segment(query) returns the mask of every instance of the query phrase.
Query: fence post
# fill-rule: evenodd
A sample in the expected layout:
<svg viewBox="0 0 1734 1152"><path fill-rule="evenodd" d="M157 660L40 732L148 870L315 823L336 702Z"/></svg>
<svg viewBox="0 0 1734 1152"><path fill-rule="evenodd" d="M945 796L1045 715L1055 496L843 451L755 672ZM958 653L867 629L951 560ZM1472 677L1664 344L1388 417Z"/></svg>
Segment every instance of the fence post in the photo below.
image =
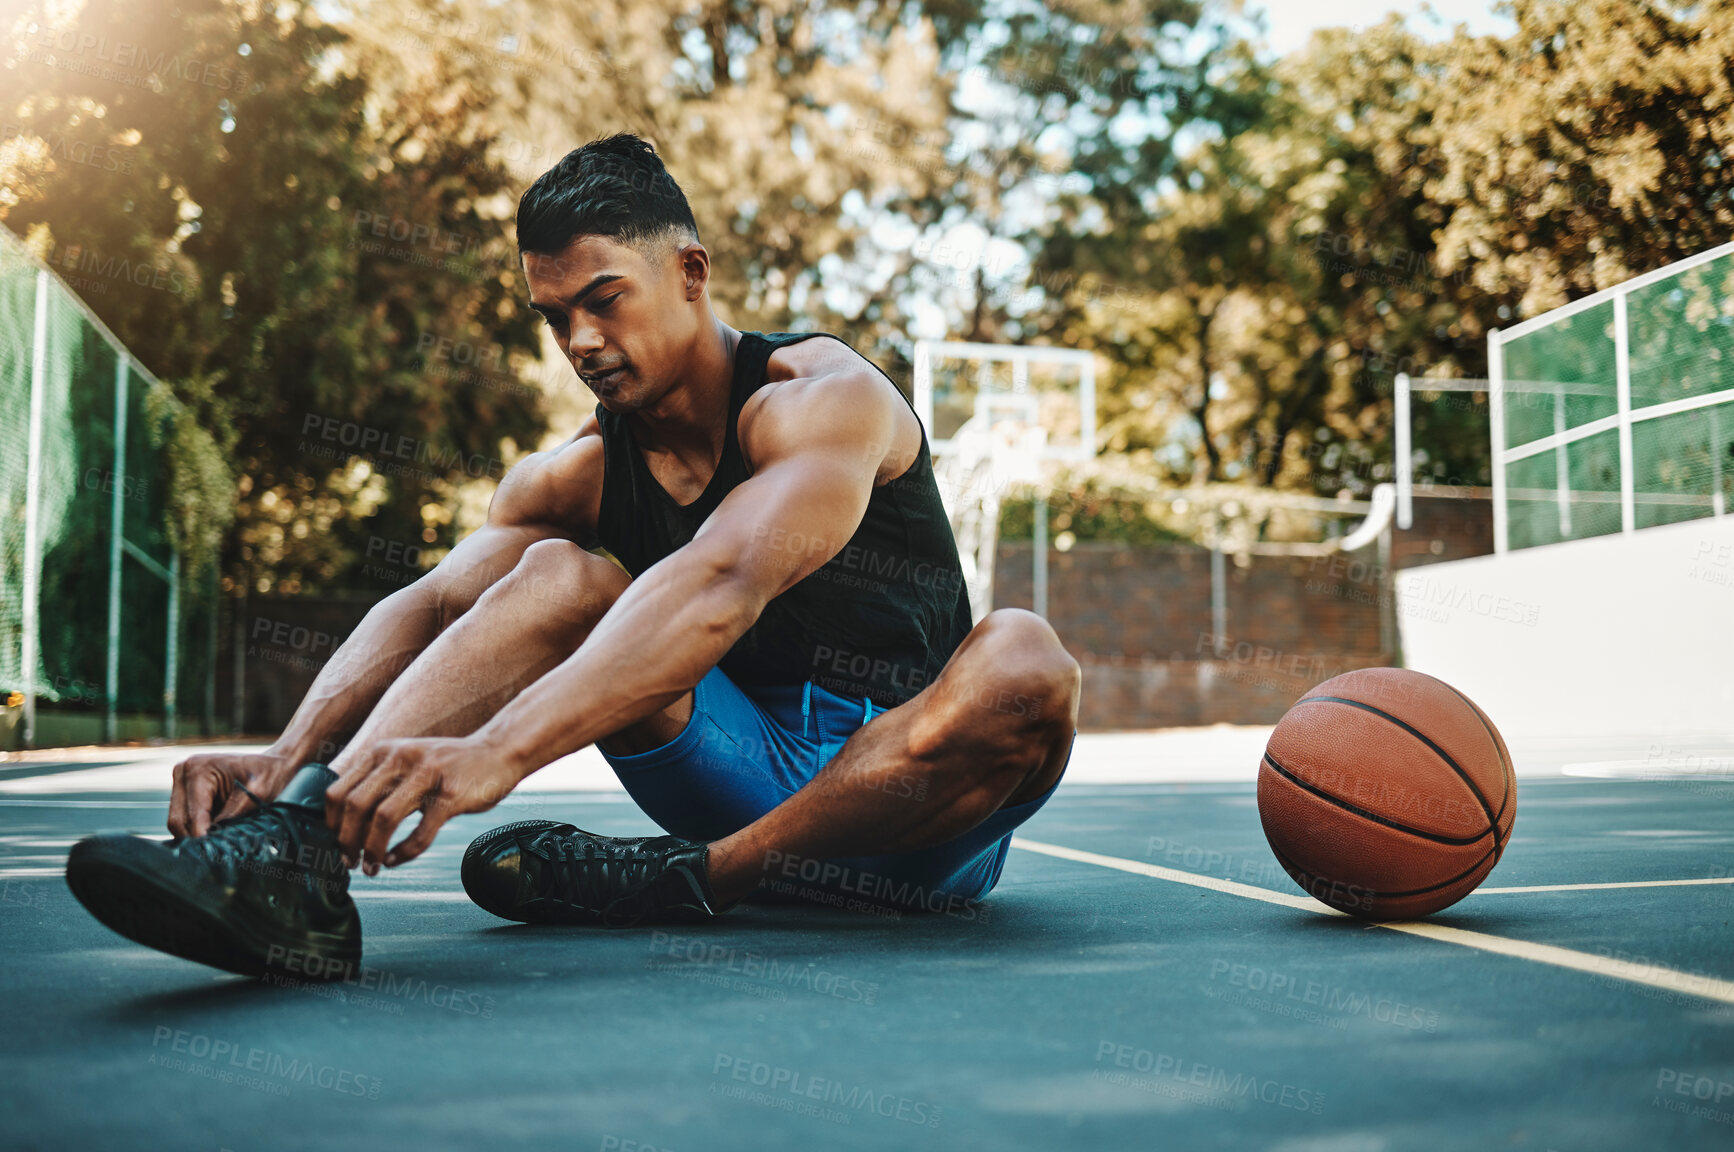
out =
<svg viewBox="0 0 1734 1152"><path fill-rule="evenodd" d="M1726 514L1726 501L1723 491L1723 477L1721 455L1723 448L1721 437L1719 414L1720 405L1713 405L1708 408L1710 427L1709 454L1712 466L1712 514L1717 517Z"/></svg>
<svg viewBox="0 0 1734 1152"><path fill-rule="evenodd" d="M47 364L49 274L44 268L37 271L33 329L32 366L27 442L24 566L22 596L23 633L21 647L24 701L23 705L24 747L33 747L36 733L36 673L39 660L39 617L41 550L40 513L41 461Z"/></svg>
<svg viewBox="0 0 1734 1152"><path fill-rule="evenodd" d="M1504 457L1506 436L1503 350L1499 328L1491 328L1488 333L1488 341L1491 465L1493 497L1494 545L1496 554L1504 554L1509 548L1509 524Z"/></svg>
<svg viewBox="0 0 1734 1152"><path fill-rule="evenodd" d="M166 737L173 739L176 735L176 715L181 587L181 560L179 551L171 552L168 581L169 586L168 613L163 700L165 711L164 728Z"/></svg>
<svg viewBox="0 0 1734 1152"><path fill-rule="evenodd" d="M1409 530L1412 526L1412 494L1411 393L1410 379L1407 373L1398 373L1395 378L1394 404L1395 462L1395 480L1397 501L1396 516L1398 528Z"/></svg>
<svg viewBox="0 0 1734 1152"><path fill-rule="evenodd" d="M1378 550L1378 562L1381 572L1379 584L1379 618L1381 650L1389 656L1394 667L1402 667L1401 638L1396 609L1396 583L1393 565L1393 528L1388 520L1381 529L1377 540Z"/></svg>
<svg viewBox="0 0 1734 1152"><path fill-rule="evenodd" d="M1032 603L1035 614L1045 619L1048 617L1048 505L1045 492L1038 489L1033 497L1034 518L1032 536L1033 563L1032 584Z"/></svg>
<svg viewBox="0 0 1734 1152"><path fill-rule="evenodd" d="M1562 439L1554 448L1556 479L1556 503L1559 534L1562 540L1571 539L1573 534L1568 446ZM1567 430L1567 420L1565 411L1566 397L1563 385L1555 384L1553 396L1553 420L1554 434L1562 438Z"/></svg>
<svg viewBox="0 0 1734 1152"><path fill-rule="evenodd" d="M1218 659L1222 656L1226 639L1227 618L1225 561L1220 534L1221 530L1220 522L1213 513L1211 519L1211 555L1210 559L1213 643L1213 653Z"/></svg>
<svg viewBox="0 0 1734 1152"><path fill-rule="evenodd" d="M1613 297L1615 327L1616 377L1618 416L1618 436L1620 465L1621 531L1628 534L1635 531L1635 488L1631 409L1631 388L1627 312L1627 292L1619 291Z"/></svg>
<svg viewBox="0 0 1734 1152"><path fill-rule="evenodd" d="M111 533L109 553L109 586L106 649L106 707L104 729L105 741L112 743L118 739L118 707L123 555L125 470L127 466L127 432L129 371L127 357L117 352L115 383L114 456L114 480L110 511Z"/></svg>

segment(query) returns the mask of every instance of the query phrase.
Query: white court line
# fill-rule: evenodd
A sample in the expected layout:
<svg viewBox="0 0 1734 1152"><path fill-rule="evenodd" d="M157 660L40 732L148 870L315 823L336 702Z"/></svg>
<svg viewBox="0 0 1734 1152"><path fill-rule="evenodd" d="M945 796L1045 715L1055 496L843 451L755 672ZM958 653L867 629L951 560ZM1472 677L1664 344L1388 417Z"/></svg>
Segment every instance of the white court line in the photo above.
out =
<svg viewBox="0 0 1734 1152"><path fill-rule="evenodd" d="M1549 945L1511 939L1475 931L1420 921L1370 922L1366 925L1490 952L1544 963L1718 1001L1734 1004L1734 982L1685 973L1651 964L1638 964ZM1236 882L1188 873L1140 862L1014 837L1011 846L1056 857L1162 879L1328 916L1348 918L1346 914L1327 907L1307 897L1281 893Z"/></svg>
<svg viewBox="0 0 1734 1152"><path fill-rule="evenodd" d="M1479 888L1471 895L1615 889L1730 884L1734 884L1734 876L1726 877L1644 881L1526 886Z"/></svg>
<svg viewBox="0 0 1734 1152"><path fill-rule="evenodd" d="M1347 914L1327 907L1307 896L1282 893L1234 881L1177 870L1133 860L1096 854L1014 836L1012 846L1058 857L1107 867L1321 914L1348 918Z"/></svg>

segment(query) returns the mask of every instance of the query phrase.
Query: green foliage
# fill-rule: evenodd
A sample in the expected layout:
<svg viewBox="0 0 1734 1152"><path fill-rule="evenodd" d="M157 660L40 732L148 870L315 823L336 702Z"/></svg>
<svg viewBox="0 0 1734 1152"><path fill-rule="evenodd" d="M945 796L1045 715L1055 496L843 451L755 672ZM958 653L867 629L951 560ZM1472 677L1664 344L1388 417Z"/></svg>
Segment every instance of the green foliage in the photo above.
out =
<svg viewBox="0 0 1734 1152"><path fill-rule="evenodd" d="M91 0L73 18L57 20L34 6L12 27L10 65L27 92L6 116L37 144L0 169L0 210L16 232L46 223L52 239L45 255L147 366L169 383L206 435L178 429L176 536L201 549L223 521L203 504L222 485L220 468L244 479L223 553L226 584L289 591L342 581L369 534L422 543L429 528L421 508L441 502L484 461L498 475L511 445L535 441L545 425L533 391L447 384L422 362L426 336L510 351L536 348L530 315L518 306L513 247L502 215L487 198L512 187L504 169L481 160L491 130L479 121L486 101L437 77L398 92L389 108L372 101L362 47L308 8L187 0L171 11L140 0ZM352 429L371 430L370 443L410 443L410 467L375 447L358 477Z"/></svg>
<svg viewBox="0 0 1734 1152"><path fill-rule="evenodd" d="M169 540L189 573L200 574L219 561L224 540L235 517L235 479L218 439L199 422L193 407L172 400L172 394L165 388L152 390L146 397L154 446L166 446L169 481L165 519ZM203 382L189 382L189 391Z"/></svg>
<svg viewBox="0 0 1734 1152"><path fill-rule="evenodd" d="M1484 376L1486 331L1711 245L1734 231L1733 1L1515 0L1516 35L1425 41L1395 18L1356 34L1331 29L1281 61L1255 57L1226 7L1185 0L1081 0L1021 7L970 0L795 4L790 0L602 0L577 7L540 0L375 0L353 9L248 0L89 0L71 17L37 0L4 17L0 219L21 235L45 229L43 253L193 414L173 429L174 538L201 555L219 539L226 584L283 591L353 584L369 537L440 551L479 515L493 477L534 446L565 436L592 401L535 331L514 256L510 217L520 189L572 146L625 128L653 140L688 193L713 260L712 296L726 321L743 328L837 331L897 375L917 323L937 306L951 336L1097 348L1102 444L1156 485L1249 484L1326 495L1366 492L1390 460L1393 376ZM1484 413L1470 406L1417 405L1417 441L1438 476L1483 483L1488 463ZM1080 539L1163 539L1138 499L1086 488L1052 519ZM939 269L908 241L961 225L1025 251L1028 283L999 280L984 265ZM408 459L343 442L351 433L408 446ZM1027 531L1027 505L1007 504L1006 531Z"/></svg>
<svg viewBox="0 0 1734 1152"><path fill-rule="evenodd" d="M1187 535L1173 530L1154 515L1148 498L1108 488L1092 479L1080 483L1055 489L1049 496L1048 529L1050 542L1069 532L1077 542L1113 542L1146 546L1191 543ZM1031 540L1034 533L1034 501L1028 497L1009 498L1001 506L999 530L1002 539Z"/></svg>
<svg viewBox="0 0 1734 1152"><path fill-rule="evenodd" d="M1724 241L1734 227L1734 92L1725 63L1734 53L1734 4L1523 1L1512 6L1520 30L1509 38L1457 36L1440 44L1415 37L1397 17L1357 34L1327 29L1301 51L1268 65L1230 46L1200 101L1221 126L1171 160L1090 174L1089 191L1062 204L1059 217L1025 236L1045 277L1090 272L1115 286L1110 294L1075 281L1050 296L1040 323L1057 341L1101 349L1112 366L1100 396L1104 442L1175 485L1224 479L1320 493L1367 492L1377 463L1389 461L1394 376L1484 377L1486 332ZM1485 484L1489 473L1485 411L1449 405L1418 414L1417 440L1437 474ZM1107 125L1078 146L1082 155L1112 146Z"/></svg>

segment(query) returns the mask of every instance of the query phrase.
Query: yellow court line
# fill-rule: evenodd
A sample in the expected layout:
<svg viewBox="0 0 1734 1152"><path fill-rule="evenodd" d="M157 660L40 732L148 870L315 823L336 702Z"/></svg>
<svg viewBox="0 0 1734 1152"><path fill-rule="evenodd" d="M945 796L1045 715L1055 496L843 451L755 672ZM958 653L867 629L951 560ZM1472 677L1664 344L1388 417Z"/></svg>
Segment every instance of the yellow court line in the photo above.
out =
<svg viewBox="0 0 1734 1152"><path fill-rule="evenodd" d="M1734 876L1727 877L1621 882L1479 888L1472 895L1541 892L1592 890L1734 884Z"/></svg>
<svg viewBox="0 0 1734 1152"><path fill-rule="evenodd" d="M1682 972L1652 964L1640 964L1554 946L1506 938L1475 931L1421 921L1368 922L1368 926L1581 971L1717 1001L1734 1004L1734 981ZM1082 862L1303 910L1310 913L1347 918L1346 914L1324 906L1313 899L1135 861L1014 837L1011 846L1051 856Z"/></svg>

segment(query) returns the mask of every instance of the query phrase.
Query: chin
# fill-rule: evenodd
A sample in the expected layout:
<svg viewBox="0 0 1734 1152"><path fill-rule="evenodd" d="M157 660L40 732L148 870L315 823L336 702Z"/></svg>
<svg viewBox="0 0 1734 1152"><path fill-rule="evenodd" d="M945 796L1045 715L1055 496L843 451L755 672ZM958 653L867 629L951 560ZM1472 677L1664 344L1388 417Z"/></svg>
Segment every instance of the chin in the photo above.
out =
<svg viewBox="0 0 1734 1152"><path fill-rule="evenodd" d="M598 401L606 410L618 413L632 413L647 407L652 398L645 390L628 384L627 386L600 391L592 390Z"/></svg>

